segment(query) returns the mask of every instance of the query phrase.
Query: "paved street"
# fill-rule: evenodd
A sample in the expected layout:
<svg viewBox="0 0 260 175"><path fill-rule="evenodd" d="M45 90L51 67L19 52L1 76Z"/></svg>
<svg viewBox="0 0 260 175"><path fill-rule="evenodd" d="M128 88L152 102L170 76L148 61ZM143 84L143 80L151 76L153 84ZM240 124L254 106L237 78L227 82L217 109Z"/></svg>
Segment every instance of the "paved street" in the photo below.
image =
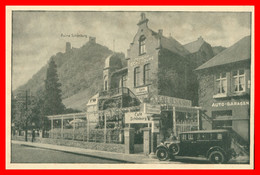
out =
<svg viewBox="0 0 260 175"><path fill-rule="evenodd" d="M115 164L121 163L125 163L119 161L104 159L93 157L88 156L69 153L64 152L45 149L34 147L23 145L16 144L12 144L11 153L11 162L14 163L98 163L100 164L105 163L109 164L110 163L117 163Z"/></svg>

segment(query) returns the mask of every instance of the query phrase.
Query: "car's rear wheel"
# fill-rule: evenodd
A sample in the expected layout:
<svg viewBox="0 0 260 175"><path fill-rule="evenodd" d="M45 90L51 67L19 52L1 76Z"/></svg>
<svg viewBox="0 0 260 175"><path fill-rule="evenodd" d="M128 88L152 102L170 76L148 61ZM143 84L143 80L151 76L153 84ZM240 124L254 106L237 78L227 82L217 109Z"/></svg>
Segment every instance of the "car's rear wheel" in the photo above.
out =
<svg viewBox="0 0 260 175"><path fill-rule="evenodd" d="M168 150L164 148L159 148L156 152L157 157L159 160L164 161L168 159L169 155Z"/></svg>
<svg viewBox="0 0 260 175"><path fill-rule="evenodd" d="M176 155L179 153L180 149L179 144L174 143L170 145L169 148L171 154L175 156Z"/></svg>
<svg viewBox="0 0 260 175"><path fill-rule="evenodd" d="M225 162L225 158L224 154L220 151L212 151L209 156L209 161L214 164L221 164Z"/></svg>

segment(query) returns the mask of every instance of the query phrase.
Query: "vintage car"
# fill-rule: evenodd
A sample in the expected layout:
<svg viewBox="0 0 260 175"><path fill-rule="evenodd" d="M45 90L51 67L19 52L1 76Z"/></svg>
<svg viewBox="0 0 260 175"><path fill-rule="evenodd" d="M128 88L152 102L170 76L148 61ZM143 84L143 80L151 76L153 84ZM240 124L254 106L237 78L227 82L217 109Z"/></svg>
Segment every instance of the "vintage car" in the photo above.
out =
<svg viewBox="0 0 260 175"><path fill-rule="evenodd" d="M157 146L156 154L159 160L166 160L169 158L173 158L176 156L188 156L192 157L203 156L207 158L211 163L225 163L229 161L235 154L234 150L231 147L231 141L230 132L227 130L201 130L197 131L192 131L180 133L178 140L174 141L167 141Z"/></svg>

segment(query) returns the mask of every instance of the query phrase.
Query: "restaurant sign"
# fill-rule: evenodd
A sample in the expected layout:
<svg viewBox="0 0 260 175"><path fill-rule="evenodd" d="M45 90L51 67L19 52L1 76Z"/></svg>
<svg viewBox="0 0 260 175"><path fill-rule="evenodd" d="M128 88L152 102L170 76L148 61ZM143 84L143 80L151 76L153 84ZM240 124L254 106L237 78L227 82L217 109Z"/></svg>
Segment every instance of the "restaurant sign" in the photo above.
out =
<svg viewBox="0 0 260 175"><path fill-rule="evenodd" d="M249 101L236 101L232 102L222 102L214 103L213 102L212 107L219 107L234 106L242 106L249 105Z"/></svg>
<svg viewBox="0 0 260 175"><path fill-rule="evenodd" d="M141 112L128 112L130 113L125 113L125 123L146 123L150 122L147 114L145 114Z"/></svg>
<svg viewBox="0 0 260 175"><path fill-rule="evenodd" d="M160 114L161 112L161 106L156 104L152 104L144 103L144 113L151 114Z"/></svg>
<svg viewBox="0 0 260 175"><path fill-rule="evenodd" d="M160 95L156 95L151 97L150 98L149 100L151 104L164 104L176 106L185 107L191 107L192 105L192 104L191 100L182 99L178 98L165 96Z"/></svg>
<svg viewBox="0 0 260 175"><path fill-rule="evenodd" d="M136 88L136 94L143 94L148 93L148 87L146 86L144 87Z"/></svg>

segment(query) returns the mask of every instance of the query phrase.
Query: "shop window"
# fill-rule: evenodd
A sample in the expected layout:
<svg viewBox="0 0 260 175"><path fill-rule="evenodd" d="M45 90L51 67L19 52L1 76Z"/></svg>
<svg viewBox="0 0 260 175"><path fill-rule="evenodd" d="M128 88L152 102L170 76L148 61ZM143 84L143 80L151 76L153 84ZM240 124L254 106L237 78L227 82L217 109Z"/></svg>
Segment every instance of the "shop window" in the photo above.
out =
<svg viewBox="0 0 260 175"><path fill-rule="evenodd" d="M146 52L145 41L146 39L144 35L142 35L139 40L139 54L142 55L140 54L145 54Z"/></svg>
<svg viewBox="0 0 260 175"><path fill-rule="evenodd" d="M134 84L135 88L136 86L140 86L141 85L140 76L140 67L136 67L134 70Z"/></svg>
<svg viewBox="0 0 260 175"><path fill-rule="evenodd" d="M232 110L222 110L220 111L212 111L212 117L215 118L221 116L232 116Z"/></svg>
<svg viewBox="0 0 260 175"><path fill-rule="evenodd" d="M227 80L226 73L220 73L216 75L216 82L217 94L226 94L227 92Z"/></svg>
<svg viewBox="0 0 260 175"><path fill-rule="evenodd" d="M150 81L150 64L146 64L145 66L144 64L144 84L148 84Z"/></svg>
<svg viewBox="0 0 260 175"><path fill-rule="evenodd" d="M242 70L239 70L233 71L232 76L233 74L234 90L236 92L244 92L245 90L245 71L241 69Z"/></svg>

